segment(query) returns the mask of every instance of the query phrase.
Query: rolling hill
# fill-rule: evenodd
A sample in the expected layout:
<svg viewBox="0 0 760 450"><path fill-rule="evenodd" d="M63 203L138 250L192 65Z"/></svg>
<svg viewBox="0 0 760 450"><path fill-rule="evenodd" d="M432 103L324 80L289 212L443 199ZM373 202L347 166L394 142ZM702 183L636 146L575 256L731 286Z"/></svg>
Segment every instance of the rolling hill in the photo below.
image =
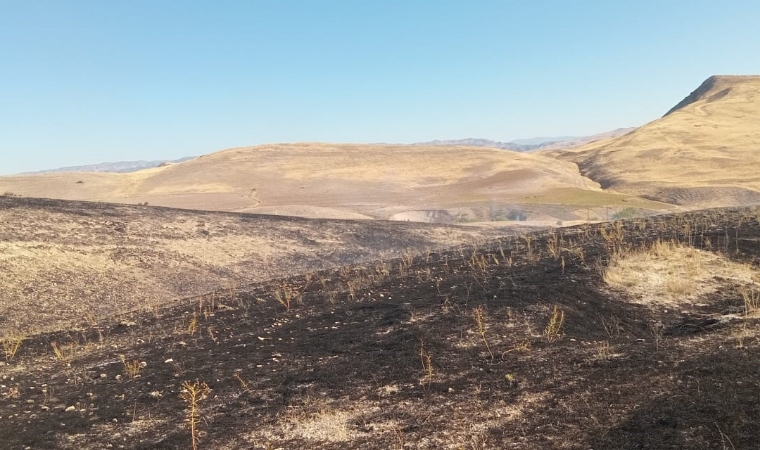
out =
<svg viewBox="0 0 760 450"><path fill-rule="evenodd" d="M603 188L691 208L739 205L760 203L760 126L760 76L713 76L661 118L618 138L593 143L566 151L551 152L546 155L577 163L582 174L600 183Z"/></svg>
<svg viewBox="0 0 760 450"><path fill-rule="evenodd" d="M95 173L66 173L23 175L0 177L0 191L23 196L124 203L136 203L183 208L328 218L404 220L430 222L537 221L550 222L603 218L610 208L637 207L648 210L661 210L668 206L600 190L598 184L580 175L575 164L544 156L477 147L451 147L304 143L269 145L232 149L214 153L177 164L125 174Z"/></svg>
<svg viewBox="0 0 760 450"><path fill-rule="evenodd" d="M661 118L632 131L623 128L603 139L577 147L525 153L478 146L333 144L317 143L274 144L225 150L175 164L128 173L49 173L0 177L0 192L21 196L153 205L190 209L274 214L312 218L371 219L449 223L524 222L544 225L610 219L625 213L642 214L718 206L760 204L760 128L756 127L760 111L760 76L713 76Z"/></svg>

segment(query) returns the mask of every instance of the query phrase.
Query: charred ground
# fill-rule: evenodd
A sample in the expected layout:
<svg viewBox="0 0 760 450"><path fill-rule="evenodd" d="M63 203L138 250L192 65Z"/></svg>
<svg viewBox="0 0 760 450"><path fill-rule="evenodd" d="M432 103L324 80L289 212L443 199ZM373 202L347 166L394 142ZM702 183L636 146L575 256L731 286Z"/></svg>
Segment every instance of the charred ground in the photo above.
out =
<svg viewBox="0 0 760 450"><path fill-rule="evenodd" d="M27 333L63 329L83 323L92 323L115 314L135 310L152 311L182 299L224 288L356 263L398 257L405 253L489 239L499 235L504 230L414 223L358 220L305 219L293 217L185 210L141 205L130 205L0 196L0 292L0 331L16 328Z"/></svg>
<svg viewBox="0 0 760 450"><path fill-rule="evenodd" d="M760 323L745 311L740 286L727 282L711 296L675 309L637 303L624 291L608 288L601 275L612 256L663 241L676 241L718 253L721 257L757 268L760 257L760 226L756 209L730 209L560 229L500 239L483 244L304 273L292 277L218 291L163 310L112 317L86 328L26 336L14 358L0 368L0 440L6 448L144 448L189 448L188 405L181 397L183 381L205 383L212 389L199 404L198 447L221 449L451 448L602 449L751 448L757 441L759 342ZM131 377L127 365L138 363Z"/></svg>

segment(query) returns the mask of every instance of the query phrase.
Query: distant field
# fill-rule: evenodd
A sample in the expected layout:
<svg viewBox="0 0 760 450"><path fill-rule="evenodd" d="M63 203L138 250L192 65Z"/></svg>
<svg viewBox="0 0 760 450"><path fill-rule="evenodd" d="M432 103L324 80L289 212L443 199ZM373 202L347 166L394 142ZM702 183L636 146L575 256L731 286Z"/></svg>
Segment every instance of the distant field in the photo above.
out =
<svg viewBox="0 0 760 450"><path fill-rule="evenodd" d="M544 192L538 195L531 195L523 197L519 200L523 203L552 204L574 206L600 207L604 206L615 207L634 207L658 211L666 210L670 208L675 209L672 205L640 198L630 195L607 191L593 191L578 189L556 189L550 191Z"/></svg>

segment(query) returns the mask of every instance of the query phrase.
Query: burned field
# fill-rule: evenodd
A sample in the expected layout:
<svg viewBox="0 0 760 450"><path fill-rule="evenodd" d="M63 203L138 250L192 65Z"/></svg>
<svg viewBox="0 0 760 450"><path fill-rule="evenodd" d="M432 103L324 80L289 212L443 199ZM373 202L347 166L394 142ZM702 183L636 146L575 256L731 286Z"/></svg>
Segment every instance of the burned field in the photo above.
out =
<svg viewBox="0 0 760 450"><path fill-rule="evenodd" d="M4 448L255 449L305 448L420 449L584 449L751 448L758 438L760 303L760 226L756 209L729 209L568 228L513 236L438 252L415 251L396 258L302 273L288 278L228 287L165 308L105 318L87 326L39 334L10 333L3 339L6 361L0 368L0 442Z"/></svg>
<svg viewBox="0 0 760 450"><path fill-rule="evenodd" d="M0 293L0 331L19 331L29 334L70 328L82 322L93 324L119 313L157 310L177 301L212 291L351 264L400 257L402 253L490 239L499 235L500 230L414 223L317 219L186 210L146 206L0 196Z"/></svg>

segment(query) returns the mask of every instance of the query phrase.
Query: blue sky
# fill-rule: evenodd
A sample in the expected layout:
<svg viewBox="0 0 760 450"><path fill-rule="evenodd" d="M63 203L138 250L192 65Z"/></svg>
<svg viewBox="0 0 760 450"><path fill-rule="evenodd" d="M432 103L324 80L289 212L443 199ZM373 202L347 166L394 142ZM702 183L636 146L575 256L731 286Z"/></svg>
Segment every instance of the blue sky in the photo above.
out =
<svg viewBox="0 0 760 450"><path fill-rule="evenodd" d="M760 1L645 0L403 1L170 0L150 1L0 0L0 174L109 161L170 158L207 153L229 147L298 141L407 143L438 139L478 137L503 141L540 136L583 135L643 124L662 115L712 74L760 74Z"/></svg>

